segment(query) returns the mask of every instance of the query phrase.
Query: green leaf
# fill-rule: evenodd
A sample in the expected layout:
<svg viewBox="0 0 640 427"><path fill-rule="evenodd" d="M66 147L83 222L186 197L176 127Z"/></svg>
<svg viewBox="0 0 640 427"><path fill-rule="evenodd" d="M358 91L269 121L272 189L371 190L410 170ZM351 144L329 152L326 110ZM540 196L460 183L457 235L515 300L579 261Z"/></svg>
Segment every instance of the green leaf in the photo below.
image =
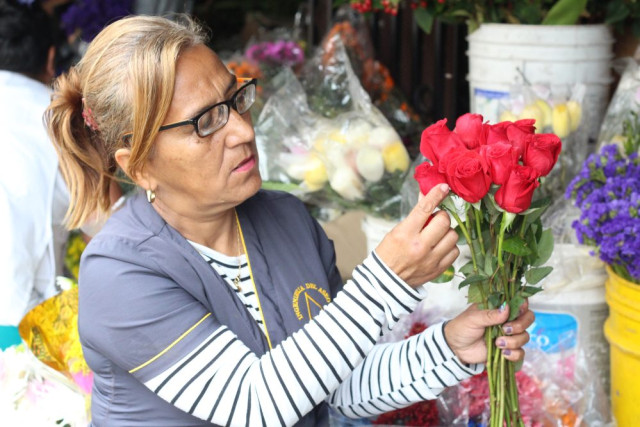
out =
<svg viewBox="0 0 640 427"><path fill-rule="evenodd" d="M618 1L614 1L608 3L607 7L605 23L611 25L622 21L626 19L630 13L627 7L623 2Z"/></svg>
<svg viewBox="0 0 640 427"><path fill-rule="evenodd" d="M445 283L449 282L453 279L455 271L453 267L454 266L451 266L446 270L439 276L431 281L433 283Z"/></svg>
<svg viewBox="0 0 640 427"><path fill-rule="evenodd" d="M489 280L488 279L488 277L484 275L476 275L468 277L459 284L458 287L460 289L468 285L485 281Z"/></svg>
<svg viewBox="0 0 640 427"><path fill-rule="evenodd" d="M425 33L430 34L433 27L434 21L434 16L425 8L416 8L414 11L414 16L415 20L418 25Z"/></svg>
<svg viewBox="0 0 640 427"><path fill-rule="evenodd" d="M525 300L523 296L519 294L517 294L512 297L508 303L510 309L508 321L512 321L518 317L520 308L522 304L523 304Z"/></svg>
<svg viewBox="0 0 640 427"><path fill-rule="evenodd" d="M542 23L544 25L575 25L586 6L588 0L559 0L549 11Z"/></svg>
<svg viewBox="0 0 640 427"><path fill-rule="evenodd" d="M518 256L524 256L529 255L532 253L530 248L527 247L526 243L523 239L518 236L512 236L504 240L503 245L503 251L508 252L514 254Z"/></svg>
<svg viewBox="0 0 640 427"><path fill-rule="evenodd" d="M551 229L547 229L543 231L541 236L537 243L537 250L538 256L531 264L534 266L540 266L547 262L551 256L554 246L554 241L552 231Z"/></svg>
<svg viewBox="0 0 640 427"><path fill-rule="evenodd" d="M554 267L546 266L544 267L540 267L528 269L525 273L525 278L528 284L535 284L539 282L548 275L550 274Z"/></svg>
<svg viewBox="0 0 640 427"><path fill-rule="evenodd" d="M488 276L492 276L495 271L497 267L498 262L497 257L494 256L490 254L487 254L484 260L484 271L487 275Z"/></svg>
<svg viewBox="0 0 640 427"><path fill-rule="evenodd" d="M504 295L500 292L493 292L489 295L488 300L488 309L494 309L498 307L502 304L503 296Z"/></svg>
<svg viewBox="0 0 640 427"><path fill-rule="evenodd" d="M535 295L537 293L542 291L543 289L540 287L529 286L525 286L520 290L521 295L525 298Z"/></svg>
<svg viewBox="0 0 640 427"><path fill-rule="evenodd" d="M469 277L473 275L474 273L473 265L473 261L469 261L459 269L459 272L465 276L465 277Z"/></svg>
<svg viewBox="0 0 640 427"><path fill-rule="evenodd" d="M469 303L474 303L481 304L481 308L487 308L482 306L485 302L484 297L488 292L489 286L487 282L483 283L475 283L469 286L467 298Z"/></svg>

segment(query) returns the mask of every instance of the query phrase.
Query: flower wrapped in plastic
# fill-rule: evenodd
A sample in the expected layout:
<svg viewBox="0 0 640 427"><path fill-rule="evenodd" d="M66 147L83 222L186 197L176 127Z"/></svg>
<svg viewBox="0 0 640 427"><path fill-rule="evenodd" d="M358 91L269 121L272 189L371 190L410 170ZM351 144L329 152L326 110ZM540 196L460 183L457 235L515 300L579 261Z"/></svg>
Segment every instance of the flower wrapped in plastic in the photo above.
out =
<svg viewBox="0 0 640 427"><path fill-rule="evenodd" d="M539 134L544 133L553 133L561 139L563 144L562 157L551 172L546 176L539 189L539 193L552 198L561 198L571 178L577 174L582 163L589 153L588 129L593 112L585 108L586 85L580 83L573 85L554 85L540 84L532 85L516 84L512 85L509 91L509 96L500 100L500 121L535 120L535 132Z"/></svg>
<svg viewBox="0 0 640 427"><path fill-rule="evenodd" d="M65 290L35 307L24 316L19 325L19 332L28 347L39 360L53 369L62 373L75 383L80 390L88 396L91 392L93 381L93 375L84 359L78 333L77 323L78 309L78 289L76 284L73 280L58 276L57 282Z"/></svg>
<svg viewBox="0 0 640 427"><path fill-rule="evenodd" d="M291 71L283 72L284 84L268 100L256 125L256 136L262 160L261 172L268 181L289 184L288 188L310 203L320 207L344 209L359 208L377 216L393 219L399 217L400 196L399 191L410 164L409 154L398 134L371 101L351 69L348 58L338 37L330 57L321 57L311 62L302 79L298 80Z"/></svg>
<svg viewBox="0 0 640 427"><path fill-rule="evenodd" d="M0 351L0 412L2 419L2 425L11 426L53 426L57 425L75 427L86 426L89 421L88 401L73 382L61 373L54 370L40 361L22 344Z"/></svg>

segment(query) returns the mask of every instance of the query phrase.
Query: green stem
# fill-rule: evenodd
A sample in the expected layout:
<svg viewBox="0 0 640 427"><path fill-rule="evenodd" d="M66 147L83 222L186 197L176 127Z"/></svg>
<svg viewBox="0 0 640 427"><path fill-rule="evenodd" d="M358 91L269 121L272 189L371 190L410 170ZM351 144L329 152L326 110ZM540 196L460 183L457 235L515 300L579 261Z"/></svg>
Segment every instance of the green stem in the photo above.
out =
<svg viewBox="0 0 640 427"><path fill-rule="evenodd" d="M486 366L489 389L490 403L490 412L491 414L495 413L496 394L495 383L495 379L493 373L493 368L494 364L493 359L494 346L492 344L492 338L491 327L487 327L485 330L485 342L487 350L487 366Z"/></svg>
<svg viewBox="0 0 640 427"><path fill-rule="evenodd" d="M474 273L478 273L478 270L476 258L475 251L473 247L472 240L467 228L465 227L464 223L460 218L455 211L447 209L451 214L459 225L462 232L465 238L470 249L471 256L474 269Z"/></svg>
<svg viewBox="0 0 640 427"><path fill-rule="evenodd" d="M473 210L475 219L476 229L477 234L482 254L486 255L485 247L481 229L481 215L479 211L472 207L471 209Z"/></svg>
<svg viewBox="0 0 640 427"><path fill-rule="evenodd" d="M498 426L503 426L504 422L505 402L505 360L502 356L500 359L499 384L500 388L499 393L498 424Z"/></svg>

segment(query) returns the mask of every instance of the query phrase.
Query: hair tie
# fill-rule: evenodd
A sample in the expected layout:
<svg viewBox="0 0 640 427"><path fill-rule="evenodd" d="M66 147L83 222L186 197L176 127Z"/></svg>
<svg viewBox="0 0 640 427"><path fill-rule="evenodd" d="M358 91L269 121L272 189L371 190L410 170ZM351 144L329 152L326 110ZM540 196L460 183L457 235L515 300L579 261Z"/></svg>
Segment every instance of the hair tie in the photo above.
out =
<svg viewBox="0 0 640 427"><path fill-rule="evenodd" d="M97 121L96 121L92 111L88 106L86 106L85 98L83 96L82 100L83 108L82 112L82 116L84 120L85 125L94 131L99 131L98 126Z"/></svg>

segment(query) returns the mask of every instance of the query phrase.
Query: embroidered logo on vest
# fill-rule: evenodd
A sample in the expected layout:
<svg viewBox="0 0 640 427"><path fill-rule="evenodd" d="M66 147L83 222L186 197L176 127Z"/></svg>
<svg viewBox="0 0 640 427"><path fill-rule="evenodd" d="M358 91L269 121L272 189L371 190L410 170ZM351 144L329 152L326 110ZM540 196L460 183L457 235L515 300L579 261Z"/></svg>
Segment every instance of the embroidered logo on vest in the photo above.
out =
<svg viewBox="0 0 640 427"><path fill-rule="evenodd" d="M327 291L313 283L307 283L296 288L293 294L292 303L293 309L296 316L299 320L305 319L310 320L322 310L325 302L327 303L331 302L331 297Z"/></svg>

